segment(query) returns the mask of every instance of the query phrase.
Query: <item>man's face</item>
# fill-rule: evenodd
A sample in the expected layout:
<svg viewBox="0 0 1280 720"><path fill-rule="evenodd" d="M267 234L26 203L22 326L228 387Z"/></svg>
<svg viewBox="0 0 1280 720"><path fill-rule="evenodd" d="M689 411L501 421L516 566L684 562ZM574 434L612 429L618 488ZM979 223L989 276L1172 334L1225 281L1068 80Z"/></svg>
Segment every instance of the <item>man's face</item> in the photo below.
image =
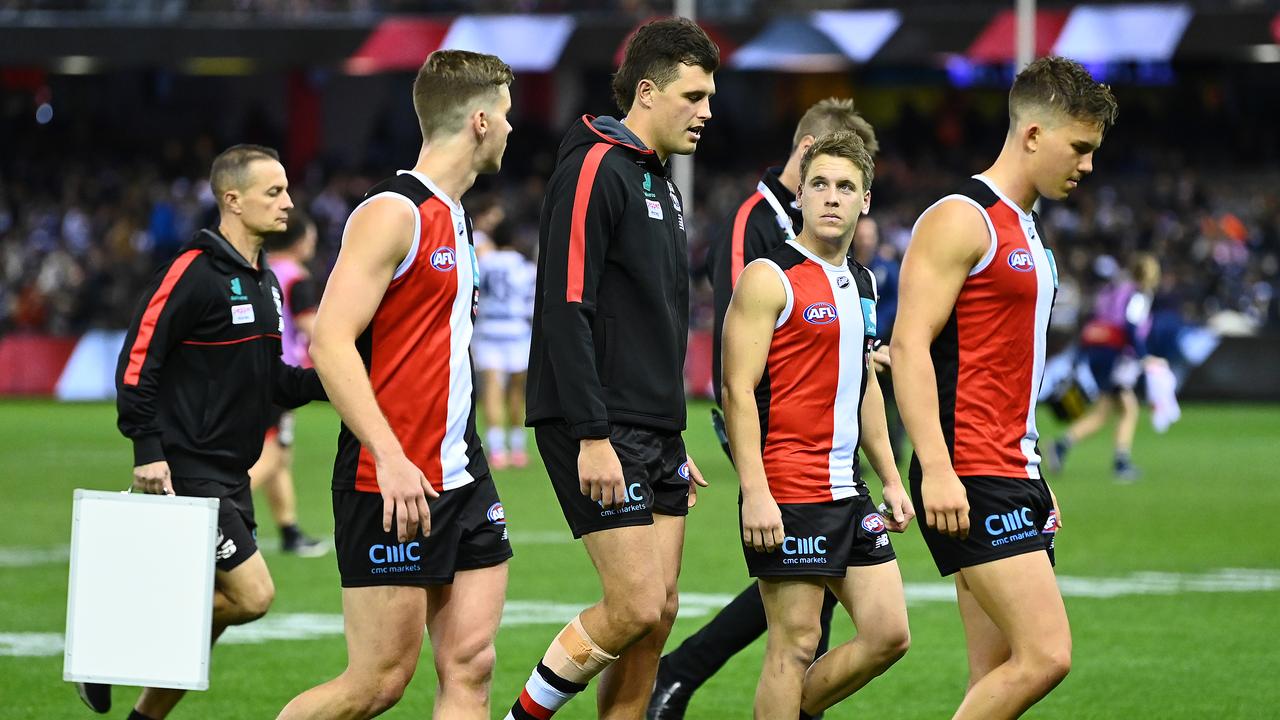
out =
<svg viewBox="0 0 1280 720"><path fill-rule="evenodd" d="M1063 118L1059 121L1041 125L1035 139L1035 152L1032 158L1032 177L1037 190L1041 196L1054 200L1064 199L1076 188L1081 180L1093 170L1093 155L1102 142L1102 129L1097 123L1071 118Z"/></svg>
<svg viewBox="0 0 1280 720"><path fill-rule="evenodd" d="M652 105L658 137L657 143L660 147L651 148L667 157L673 154L688 155L695 151L705 123L711 118L710 98L715 92L713 74L700 67L681 63L678 67L678 77L663 89L654 89L652 95Z"/></svg>
<svg viewBox="0 0 1280 720"><path fill-rule="evenodd" d="M479 174L491 174L499 171L512 127L507 118L512 106L510 91L507 86L501 86L497 99L485 113L486 125L486 133L481 141L477 158L478 164L476 169Z"/></svg>
<svg viewBox="0 0 1280 720"><path fill-rule="evenodd" d="M293 206L288 190L288 183L285 170L277 160L260 159L251 162L247 169L245 186L230 192L237 194L241 221L250 232L261 234L286 231L288 220L288 212Z"/></svg>
<svg viewBox="0 0 1280 720"><path fill-rule="evenodd" d="M797 198L803 217L805 230L810 231L819 238L831 242L841 242L850 236L859 217L869 210L870 194L864 190L862 173L852 161L839 157L822 154L812 158Z"/></svg>

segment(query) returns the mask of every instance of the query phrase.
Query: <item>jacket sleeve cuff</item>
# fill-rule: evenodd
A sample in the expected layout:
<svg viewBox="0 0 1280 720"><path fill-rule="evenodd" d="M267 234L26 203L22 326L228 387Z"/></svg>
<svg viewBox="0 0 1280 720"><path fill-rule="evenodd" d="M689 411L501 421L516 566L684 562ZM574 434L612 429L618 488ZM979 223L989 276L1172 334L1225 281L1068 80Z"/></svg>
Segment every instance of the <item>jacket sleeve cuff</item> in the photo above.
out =
<svg viewBox="0 0 1280 720"><path fill-rule="evenodd" d="M593 420L585 422L573 423L569 425L569 432L572 437L579 440L586 439L606 439L610 437L611 431L611 424L606 420Z"/></svg>
<svg viewBox="0 0 1280 720"><path fill-rule="evenodd" d="M145 435L133 439L134 453L134 467L163 460L165 459L160 435Z"/></svg>

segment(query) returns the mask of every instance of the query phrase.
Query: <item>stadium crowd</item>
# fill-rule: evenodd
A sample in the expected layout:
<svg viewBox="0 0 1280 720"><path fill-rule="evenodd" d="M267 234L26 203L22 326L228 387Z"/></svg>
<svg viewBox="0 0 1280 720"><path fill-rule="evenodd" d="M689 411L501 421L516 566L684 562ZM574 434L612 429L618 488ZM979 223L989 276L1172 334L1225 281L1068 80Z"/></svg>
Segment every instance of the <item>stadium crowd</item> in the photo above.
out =
<svg viewBox="0 0 1280 720"><path fill-rule="evenodd" d="M0 333L29 332L70 335L94 328L124 328L142 285L215 212L207 181L208 165L220 145L206 134L191 143L165 142L148 156L123 150L83 152L75 141L18 144L0 162ZM1054 312L1055 330L1071 334L1079 325L1089 297L1114 267L1124 267L1135 252L1148 251L1160 258L1163 276L1155 310L1167 322L1210 323L1231 333L1280 329L1280 185L1264 165L1267 152L1230 171L1207 167L1188 154L1162 152L1165 140L1151 135L1149 144L1133 143L1131 134L1103 160L1106 168L1066 203L1048 203L1040 210L1052 245L1059 253L1062 285ZM871 214L879 220L884 260L897 263L909 240L912 223L931 198L944 194L946 180L979 169L967 138L994 134L977 118L903 114L897 124L880 129L885 147L877 161L877 181ZM698 157L692 247L695 288L694 328L710 328L710 293L699 277L711 224L725 221L754 186L762 169L783 156L787 147L752 142L759 152L722 157L702 151ZM317 167L292 177L294 200L317 219L320 241L314 271L323 278L334 260L346 218L382 168ZM530 249L536 244L538 211L544 183L531 161L521 175L504 172L482 189L502 202L508 214L503 232L514 233L515 246ZM550 130L521 130L529 135L551 135ZM909 145L905 138L926 139Z"/></svg>

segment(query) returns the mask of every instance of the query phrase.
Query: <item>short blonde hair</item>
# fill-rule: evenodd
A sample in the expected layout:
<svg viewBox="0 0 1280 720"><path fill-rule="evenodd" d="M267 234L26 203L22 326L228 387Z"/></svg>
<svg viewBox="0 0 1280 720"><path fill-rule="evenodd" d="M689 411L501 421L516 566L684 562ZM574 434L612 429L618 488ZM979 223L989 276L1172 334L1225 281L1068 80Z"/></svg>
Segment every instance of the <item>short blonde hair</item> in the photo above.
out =
<svg viewBox="0 0 1280 720"><path fill-rule="evenodd" d="M856 111L853 99L831 97L818 102L809 108L799 121L793 139L792 149L798 146L802 138L808 135L816 138L839 131L850 131L856 133L863 141L866 150L873 158L880 148L872 125Z"/></svg>
<svg viewBox="0 0 1280 720"><path fill-rule="evenodd" d="M854 131L839 131L821 136L807 149L802 157L800 168L802 185L807 179L807 172L813 159L820 155L826 155L850 160L861 172L863 177L863 192L869 190L874 178L874 162L861 136Z"/></svg>
<svg viewBox="0 0 1280 720"><path fill-rule="evenodd" d="M455 132L460 129L465 119L475 107L477 100L491 94L496 97L500 88L512 84L514 77L510 67L497 56L460 50L439 50L430 55L418 72L413 85L413 101L424 140L429 140L442 132Z"/></svg>

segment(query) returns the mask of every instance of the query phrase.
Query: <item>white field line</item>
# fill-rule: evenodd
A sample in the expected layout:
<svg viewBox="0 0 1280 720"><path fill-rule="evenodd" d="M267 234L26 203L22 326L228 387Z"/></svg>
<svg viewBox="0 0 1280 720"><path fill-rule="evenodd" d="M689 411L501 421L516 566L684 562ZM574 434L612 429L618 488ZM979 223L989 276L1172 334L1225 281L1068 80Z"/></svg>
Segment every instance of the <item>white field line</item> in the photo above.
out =
<svg viewBox="0 0 1280 720"><path fill-rule="evenodd" d="M1142 572L1115 578L1058 577L1064 597L1100 599L1128 596L1168 595L1192 593L1280 592L1280 569L1220 569L1200 574ZM255 623L229 628L219 642L234 644L255 644L279 640L301 640L340 636L343 632L343 617L339 614L273 614ZM531 600L507 600L501 625L507 627L538 625L564 625L583 609L584 603ZM63 634L48 632L0 632L0 656L23 657L57 656L63 653ZM680 617L684 619L700 618L713 614L734 598L730 594L681 593ZM905 584L908 605L918 605L934 602L955 602L954 585L948 582L914 582Z"/></svg>

